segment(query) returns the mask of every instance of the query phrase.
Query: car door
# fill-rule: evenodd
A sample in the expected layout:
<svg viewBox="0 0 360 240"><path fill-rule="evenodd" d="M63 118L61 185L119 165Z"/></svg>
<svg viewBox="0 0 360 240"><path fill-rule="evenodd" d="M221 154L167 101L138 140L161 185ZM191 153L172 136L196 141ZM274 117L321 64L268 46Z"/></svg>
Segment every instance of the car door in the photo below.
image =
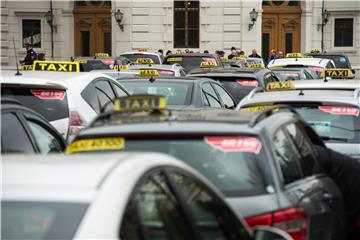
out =
<svg viewBox="0 0 360 240"><path fill-rule="evenodd" d="M234 109L236 105L236 104L232 96L220 85L216 83L211 83L211 84L217 93L220 99L223 104L224 107L228 109Z"/></svg>
<svg viewBox="0 0 360 240"><path fill-rule="evenodd" d="M200 84L202 95L202 103L204 107L222 108L222 104L217 94L211 85L210 82L206 82L201 85Z"/></svg>

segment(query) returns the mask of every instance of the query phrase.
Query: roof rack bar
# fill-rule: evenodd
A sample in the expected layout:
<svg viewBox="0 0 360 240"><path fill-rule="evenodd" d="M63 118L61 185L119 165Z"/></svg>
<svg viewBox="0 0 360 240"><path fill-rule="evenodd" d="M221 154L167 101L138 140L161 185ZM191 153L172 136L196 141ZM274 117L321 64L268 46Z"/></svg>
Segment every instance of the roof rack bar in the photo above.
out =
<svg viewBox="0 0 360 240"><path fill-rule="evenodd" d="M263 111L256 115L250 120L248 125L251 127L253 127L258 123L265 118L270 116L278 112L280 111L278 110L288 110L293 113L298 115L298 114L294 108L288 105L275 105Z"/></svg>

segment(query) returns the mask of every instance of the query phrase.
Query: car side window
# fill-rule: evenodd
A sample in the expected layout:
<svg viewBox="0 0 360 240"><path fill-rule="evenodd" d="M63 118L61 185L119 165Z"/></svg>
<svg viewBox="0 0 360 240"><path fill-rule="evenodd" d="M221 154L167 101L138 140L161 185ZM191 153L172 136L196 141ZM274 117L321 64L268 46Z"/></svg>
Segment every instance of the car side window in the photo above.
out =
<svg viewBox="0 0 360 240"><path fill-rule="evenodd" d="M202 85L203 101L204 105L207 106L218 108L220 108L222 107L219 99L217 95L211 85L207 82Z"/></svg>
<svg viewBox="0 0 360 240"><path fill-rule="evenodd" d="M95 88L94 84L92 83L90 83L81 93L81 95L83 98L90 106L96 113L100 113L100 109L99 102Z"/></svg>
<svg viewBox="0 0 360 240"><path fill-rule="evenodd" d="M237 218L228 207L224 204L223 200L219 198L205 186L197 180L187 174L175 170L168 173L176 186L184 197L184 201L189 209L194 219L196 225L200 232L201 239L215 240L230 239L248 239L247 234L244 228Z"/></svg>
<svg viewBox="0 0 360 240"><path fill-rule="evenodd" d="M30 139L26 131L20 122L20 121L16 115L12 113L5 113L1 115L1 153L34 153L35 151Z"/></svg>
<svg viewBox="0 0 360 240"><path fill-rule="evenodd" d="M117 95L117 97L122 97L127 96L127 94L121 87L114 83L112 83L112 87L113 86L115 91Z"/></svg>
<svg viewBox="0 0 360 240"><path fill-rule="evenodd" d="M269 73L265 75L264 78L264 85L265 87L268 83L272 82L276 82L280 81L276 78L278 77L273 76L272 73Z"/></svg>
<svg viewBox="0 0 360 240"><path fill-rule="evenodd" d="M63 151L64 150L62 145L59 141L57 137L43 126L42 125L41 123L29 119L25 119L31 131L34 136L35 140L40 151L40 153L44 154L53 153L58 153Z"/></svg>
<svg viewBox="0 0 360 240"><path fill-rule="evenodd" d="M284 183L287 184L291 183L297 180L302 178L301 169L300 171L299 163L301 156L297 151L292 141L290 141L282 129L279 129L275 134L273 138L274 147L275 153L275 157L280 166L284 179Z"/></svg>
<svg viewBox="0 0 360 240"><path fill-rule="evenodd" d="M301 159L300 163L304 174L305 176L309 176L313 175L313 172L315 164L316 158L313 151L312 147L312 143L308 137L298 124L293 123L286 125L286 129L290 135L295 144L295 145L298 149L298 150L301 155Z"/></svg>
<svg viewBox="0 0 360 240"><path fill-rule="evenodd" d="M95 82L95 87L98 98L100 105L100 109L101 109L109 102L112 102L115 97L115 95L111 87L109 82L106 80L100 80ZM109 106L110 107L112 108L112 103L110 103Z"/></svg>
<svg viewBox="0 0 360 240"><path fill-rule="evenodd" d="M217 84L211 84L215 89L219 95L224 104L226 108L233 108L235 107L235 103L231 96L222 88L224 87L222 87Z"/></svg>
<svg viewBox="0 0 360 240"><path fill-rule="evenodd" d="M179 203L167 184L167 181L165 177L162 173L156 173L148 177L137 189L127 206L124 214L120 231L120 238L126 240L149 239L155 240L170 239L180 240L181 239L193 239L187 220L181 209Z"/></svg>

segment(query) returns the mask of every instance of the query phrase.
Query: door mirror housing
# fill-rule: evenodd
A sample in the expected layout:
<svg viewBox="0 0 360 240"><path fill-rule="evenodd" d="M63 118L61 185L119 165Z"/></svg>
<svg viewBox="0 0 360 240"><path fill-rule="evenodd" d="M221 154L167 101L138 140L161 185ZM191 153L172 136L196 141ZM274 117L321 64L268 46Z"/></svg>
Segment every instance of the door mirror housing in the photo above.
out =
<svg viewBox="0 0 360 240"><path fill-rule="evenodd" d="M273 227L265 226L257 226L253 228L254 236L254 240L293 240L293 238L288 234L282 230Z"/></svg>

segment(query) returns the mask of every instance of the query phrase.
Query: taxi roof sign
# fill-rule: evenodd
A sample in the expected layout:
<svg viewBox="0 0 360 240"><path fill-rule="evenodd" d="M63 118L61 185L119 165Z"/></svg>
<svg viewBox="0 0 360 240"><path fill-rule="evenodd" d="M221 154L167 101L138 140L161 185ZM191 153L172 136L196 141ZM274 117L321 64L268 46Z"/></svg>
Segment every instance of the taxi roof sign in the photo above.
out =
<svg viewBox="0 0 360 240"><path fill-rule="evenodd" d="M21 70L24 71L29 71L33 70L33 65L21 65Z"/></svg>
<svg viewBox="0 0 360 240"><path fill-rule="evenodd" d="M165 96L149 95L132 95L130 96L122 97L114 99L114 106L113 110L116 112L137 112L141 111L160 110L166 110L167 108L167 103L166 98Z"/></svg>
<svg viewBox="0 0 360 240"><path fill-rule="evenodd" d="M217 67L217 63L213 61L212 62L205 61L201 62L200 67L201 68L212 68Z"/></svg>
<svg viewBox="0 0 360 240"><path fill-rule="evenodd" d="M138 51L141 52L148 52L148 48L139 48Z"/></svg>
<svg viewBox="0 0 360 240"><path fill-rule="evenodd" d="M287 53L286 56L286 58L301 58L304 56L300 53Z"/></svg>
<svg viewBox="0 0 360 240"><path fill-rule="evenodd" d="M80 72L80 64L79 62L75 62L55 61L40 61L36 60L33 64L33 71L46 71L65 72Z"/></svg>
<svg viewBox="0 0 360 240"><path fill-rule="evenodd" d="M220 60L223 62L227 62L228 61L228 57L227 56L224 56L220 57Z"/></svg>
<svg viewBox="0 0 360 240"><path fill-rule="evenodd" d="M251 68L255 68L260 69L265 68L264 64L249 64L250 69Z"/></svg>
<svg viewBox="0 0 360 240"><path fill-rule="evenodd" d="M152 59L150 58L137 58L135 63L138 64L152 64L154 63Z"/></svg>
<svg viewBox="0 0 360 240"><path fill-rule="evenodd" d="M331 77L333 79L340 79L353 78L353 74L351 70L349 69L343 69L337 68L339 69L329 69L325 70L325 77Z"/></svg>
<svg viewBox="0 0 360 240"><path fill-rule="evenodd" d="M159 74L158 70L154 69L143 69L139 70L139 71L138 75L144 77L158 77L159 75Z"/></svg>
<svg viewBox="0 0 360 240"><path fill-rule="evenodd" d="M285 81L281 82L271 82L266 85L266 91L276 91L289 90L293 90L295 89L295 85L293 81Z"/></svg>
<svg viewBox="0 0 360 240"><path fill-rule="evenodd" d="M114 70L122 71L130 69L129 68L129 66L127 65L115 65L111 68Z"/></svg>
<svg viewBox="0 0 360 240"><path fill-rule="evenodd" d="M95 57L100 58L109 58L109 54L107 53L95 53Z"/></svg>

